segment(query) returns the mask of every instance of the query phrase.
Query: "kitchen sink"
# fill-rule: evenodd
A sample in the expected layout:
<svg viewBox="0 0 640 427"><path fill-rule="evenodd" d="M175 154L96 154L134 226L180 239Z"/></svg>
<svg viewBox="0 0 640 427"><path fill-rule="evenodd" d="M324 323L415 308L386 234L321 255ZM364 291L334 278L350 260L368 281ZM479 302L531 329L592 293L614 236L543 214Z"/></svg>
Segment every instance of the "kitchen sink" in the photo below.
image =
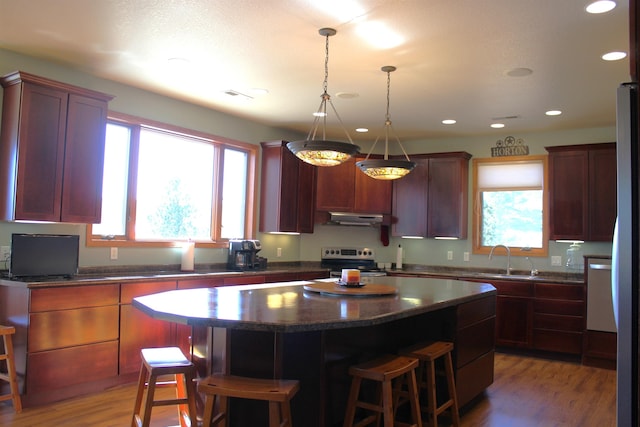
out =
<svg viewBox="0 0 640 427"><path fill-rule="evenodd" d="M470 273L465 273L464 277L473 278L501 279L520 280L531 280L542 279L542 277L538 276L523 274L515 274L497 273L475 272Z"/></svg>

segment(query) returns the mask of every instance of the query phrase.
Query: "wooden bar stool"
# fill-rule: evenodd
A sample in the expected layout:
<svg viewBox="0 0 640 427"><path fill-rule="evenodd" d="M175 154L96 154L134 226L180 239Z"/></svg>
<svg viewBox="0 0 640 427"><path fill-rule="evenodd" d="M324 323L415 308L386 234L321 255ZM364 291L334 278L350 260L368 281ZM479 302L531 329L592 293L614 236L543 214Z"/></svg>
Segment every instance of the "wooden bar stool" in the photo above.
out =
<svg viewBox="0 0 640 427"><path fill-rule="evenodd" d="M344 421L344 427L363 426L373 423L379 424L380 415L383 415L383 426L392 427L400 424L394 421L395 415L394 400L394 380L406 382L408 390L408 397L411 408L412 426L422 427L415 371L419 363L418 359L411 357L387 355L374 360L350 367L349 374L353 377ZM363 379L378 382L378 402L376 403L360 400L360 390ZM354 424L354 420L357 407L374 413Z"/></svg>
<svg viewBox="0 0 640 427"><path fill-rule="evenodd" d="M196 373L195 366L187 359L178 347L166 347L164 348L149 348L141 350L142 362L137 393L132 420L132 427L148 427L150 423L152 407L157 406L178 405L178 415L181 427L189 426L197 427L195 396L196 391L194 381ZM176 389L176 399L154 400L155 389L162 386L170 386ZM145 388L147 392L143 417L140 412ZM173 381L158 381L159 376L173 375Z"/></svg>
<svg viewBox="0 0 640 427"><path fill-rule="evenodd" d="M269 427L292 427L290 401L300 388L298 380L282 380L260 379L220 374L214 374L198 382L198 391L206 394L206 400L203 419L203 427L215 426L222 422L223 427L227 425L228 415L228 398L238 398L267 401L269 402ZM218 415L213 416L216 397L218 401Z"/></svg>
<svg viewBox="0 0 640 427"><path fill-rule="evenodd" d="M438 416L448 409L449 409L451 419L453 426L459 427L460 421L454 374L451 353L453 349L453 343L449 342L438 341L438 342L419 344L400 350L400 354L410 357L414 357L420 360L419 379L420 389L426 389L427 404L422 406L422 411L428 414L426 419L430 426L438 427ZM437 405L436 384L436 370L435 366L436 360L442 358L444 361L444 371L443 373L446 378L448 391L448 399L439 406Z"/></svg>
<svg viewBox="0 0 640 427"><path fill-rule="evenodd" d="M0 325L0 334L3 338L4 352L0 354L0 361L4 360L6 363L7 374L0 373L0 380L3 380L9 383L10 387L10 394L0 395L0 401L12 400L14 409L18 413L22 411L22 407L20 395L18 387L13 347L12 336L15 332L15 327L11 326L6 326Z"/></svg>

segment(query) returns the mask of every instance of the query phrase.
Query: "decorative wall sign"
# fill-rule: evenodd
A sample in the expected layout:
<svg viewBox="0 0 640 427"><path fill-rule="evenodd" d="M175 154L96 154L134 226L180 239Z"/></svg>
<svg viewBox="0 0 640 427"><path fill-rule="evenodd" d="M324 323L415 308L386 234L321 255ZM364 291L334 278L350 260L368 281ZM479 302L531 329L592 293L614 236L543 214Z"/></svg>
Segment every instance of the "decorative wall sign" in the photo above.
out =
<svg viewBox="0 0 640 427"><path fill-rule="evenodd" d="M507 136L504 140L500 140L496 141L495 147L491 147L491 157L515 156L528 155L529 153L529 147L524 144L524 140L521 138L516 139L515 137L511 136Z"/></svg>

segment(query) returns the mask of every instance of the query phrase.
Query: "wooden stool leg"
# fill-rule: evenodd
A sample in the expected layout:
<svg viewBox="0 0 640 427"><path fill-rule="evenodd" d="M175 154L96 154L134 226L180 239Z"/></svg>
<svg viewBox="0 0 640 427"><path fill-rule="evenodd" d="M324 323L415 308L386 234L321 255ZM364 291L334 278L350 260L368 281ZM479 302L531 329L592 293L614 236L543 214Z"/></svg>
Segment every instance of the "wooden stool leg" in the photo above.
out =
<svg viewBox="0 0 640 427"><path fill-rule="evenodd" d="M141 421L140 411L142 403L142 400L145 388L147 373L144 362L140 371L137 391L132 420L131 427L137 427Z"/></svg>
<svg viewBox="0 0 640 427"><path fill-rule="evenodd" d="M280 407L279 402L270 401L268 402L269 410L269 427L281 427Z"/></svg>
<svg viewBox="0 0 640 427"><path fill-rule="evenodd" d="M187 398L188 402L187 404L182 404L178 405L178 412L180 427L187 427L190 425L193 427L197 427L197 418L195 402L195 393L196 393L193 375L190 373L185 374L175 374L176 390L176 398ZM187 423L185 418L189 419L189 423Z"/></svg>
<svg viewBox="0 0 640 427"><path fill-rule="evenodd" d="M13 404L15 412L20 413L22 409L21 399L18 387L17 378L17 374L15 366L13 344L11 335L3 335L3 340L5 352L7 356L6 364L7 366L7 372Z"/></svg>
<svg viewBox="0 0 640 427"><path fill-rule="evenodd" d="M384 427L393 427L394 425L393 397L391 381L384 381L382 385L382 403L384 413L383 414Z"/></svg>
<svg viewBox="0 0 640 427"><path fill-rule="evenodd" d="M426 371L427 391L428 413L428 423L433 427L438 427L436 407L437 409L435 366L434 362L429 362L425 370Z"/></svg>
<svg viewBox="0 0 640 427"><path fill-rule="evenodd" d="M213 409L215 405L216 395L207 395L205 401L202 427L210 427L212 422L213 414Z"/></svg>
<svg viewBox="0 0 640 427"><path fill-rule="evenodd" d="M157 375L152 372L149 376L146 399L142 424L142 427L149 427L150 423L151 415L153 404L157 379Z"/></svg>
<svg viewBox="0 0 640 427"><path fill-rule="evenodd" d="M283 426L288 427L293 427L292 424L292 420L290 402L289 400L285 400L284 402L281 402L281 421L283 422Z"/></svg>
<svg viewBox="0 0 640 427"><path fill-rule="evenodd" d="M459 413L457 395L455 383L453 367L451 353L448 353L445 359L445 363L446 375L448 384L448 388L450 399L452 400L452 404L450 408L453 426L455 427L459 427L460 425Z"/></svg>
<svg viewBox="0 0 640 427"><path fill-rule="evenodd" d="M360 388L361 383L362 379L358 377L354 377L351 386L347 404L347 409L345 415L344 423L344 427L349 427L353 426L353 422L355 417L356 403L359 396Z"/></svg>
<svg viewBox="0 0 640 427"><path fill-rule="evenodd" d="M421 410L419 400L419 390L416 378L415 371L411 371L407 373L408 381L408 396L410 404L411 411L411 415L413 423L419 427L423 426L422 425L421 414Z"/></svg>

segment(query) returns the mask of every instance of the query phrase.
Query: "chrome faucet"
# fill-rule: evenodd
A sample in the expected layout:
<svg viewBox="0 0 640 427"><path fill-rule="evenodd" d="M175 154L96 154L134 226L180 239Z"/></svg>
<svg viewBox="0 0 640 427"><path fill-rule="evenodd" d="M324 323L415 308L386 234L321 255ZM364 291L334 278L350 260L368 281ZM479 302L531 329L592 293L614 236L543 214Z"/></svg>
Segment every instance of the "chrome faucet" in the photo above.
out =
<svg viewBox="0 0 640 427"><path fill-rule="evenodd" d="M511 274L510 259L510 249L509 247L505 245L500 244L492 247L490 252L489 254L489 258L491 261L493 254L494 250L498 247L502 247L505 248L507 255L507 261L506 274L509 275Z"/></svg>
<svg viewBox="0 0 640 427"><path fill-rule="evenodd" d="M532 260L527 255L526 260L530 262L531 267L530 274L531 277L536 276L540 273L539 272L535 267Z"/></svg>

